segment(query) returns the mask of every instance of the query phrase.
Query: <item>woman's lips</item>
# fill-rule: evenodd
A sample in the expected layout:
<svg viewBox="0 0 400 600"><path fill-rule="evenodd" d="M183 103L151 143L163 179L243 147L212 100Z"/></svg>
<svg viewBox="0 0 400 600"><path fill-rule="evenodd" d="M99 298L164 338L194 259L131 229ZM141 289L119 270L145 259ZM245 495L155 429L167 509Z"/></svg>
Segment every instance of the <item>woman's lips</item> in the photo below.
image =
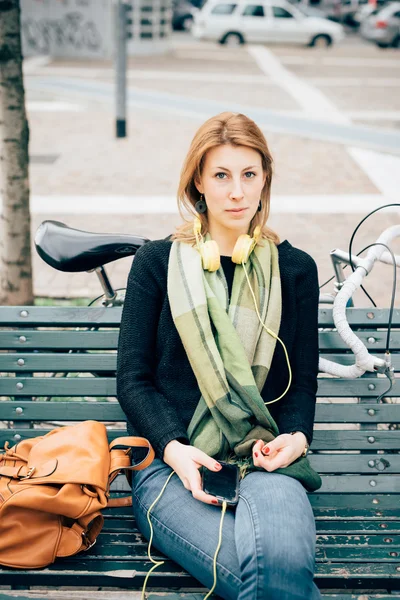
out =
<svg viewBox="0 0 400 600"><path fill-rule="evenodd" d="M234 214L240 214L244 212L244 211L248 209L246 208L244 208L240 209L230 209L226 211Z"/></svg>

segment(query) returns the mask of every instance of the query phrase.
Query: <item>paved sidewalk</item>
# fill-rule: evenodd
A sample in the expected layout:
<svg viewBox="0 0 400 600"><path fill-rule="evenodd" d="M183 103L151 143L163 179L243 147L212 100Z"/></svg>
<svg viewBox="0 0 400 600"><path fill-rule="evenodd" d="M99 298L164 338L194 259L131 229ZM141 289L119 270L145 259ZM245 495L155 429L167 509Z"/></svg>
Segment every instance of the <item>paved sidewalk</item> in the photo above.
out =
<svg viewBox="0 0 400 600"><path fill-rule="evenodd" d="M33 233L42 220L54 218L74 227L91 231L139 233L153 239L167 236L179 221L178 214L146 214L145 203L140 214L99 214L88 214L83 201L78 214L73 215L60 213L62 197L90 197L90 205L97 196L174 196L178 185L180 169L193 135L204 119L202 115L185 111L176 114L138 102L129 108L128 122L129 138L115 140L113 102L101 90L113 81L112 63L104 61L51 61L29 69L25 77L31 134L30 151L31 156L30 181L32 195L48 197L56 209L33 215ZM399 94L400 74L397 51L381 52L371 45L343 45L328 49L272 47L263 55L267 61L266 69L260 67L249 48L224 48L212 43L197 44L185 36L177 37L172 52L162 57L136 57L129 60L129 86L138 90L138 98L165 98L176 95L198 103L220 102L228 111L232 103L293 115L314 111L312 102L333 109L324 115L325 121L348 119L343 111L359 111L358 123L390 128L391 121L384 121L389 110L396 130L400 122ZM341 144L278 133L271 127L264 129L275 163L270 225L285 239L310 253L317 261L321 283L333 274L328 252L336 246L346 250L350 236L363 214L337 214L334 202L338 195L361 195L382 196L382 205L400 185L397 157L350 149ZM61 274L47 267L34 252L34 287L37 295L94 297L102 291L94 274ZM389 306L392 274L389 266L378 266L365 284L380 306ZM356 240L355 251L374 241L384 228L398 221L398 213L374 215L361 229ZM124 286L131 261L129 257L108 266L115 287ZM314 195L321 197L333 214L317 214L319 206L311 207L308 215L301 211L302 201ZM299 211L292 214L278 214L279 196L297 196ZM369 302L361 292L357 305L368 306ZM284 83L288 76L295 85L295 90ZM270 50L280 63L276 68ZM356 77L361 84L353 85ZM387 88L380 81L391 84Z"/></svg>

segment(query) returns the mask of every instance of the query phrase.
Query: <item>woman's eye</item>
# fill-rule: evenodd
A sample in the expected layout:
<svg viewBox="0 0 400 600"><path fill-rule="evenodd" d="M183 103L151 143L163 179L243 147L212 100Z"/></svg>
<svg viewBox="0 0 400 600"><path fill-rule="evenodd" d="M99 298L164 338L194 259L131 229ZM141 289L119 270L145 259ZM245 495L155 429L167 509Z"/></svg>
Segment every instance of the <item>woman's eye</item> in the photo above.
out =
<svg viewBox="0 0 400 600"><path fill-rule="evenodd" d="M217 173L215 176L217 177L215 178L222 179L223 179L226 174L222 172ZM220 177L221 176L223 177Z"/></svg>
<svg viewBox="0 0 400 600"><path fill-rule="evenodd" d="M251 178L255 177L256 174L253 172L246 172L245 174L246 178L250 179Z"/></svg>

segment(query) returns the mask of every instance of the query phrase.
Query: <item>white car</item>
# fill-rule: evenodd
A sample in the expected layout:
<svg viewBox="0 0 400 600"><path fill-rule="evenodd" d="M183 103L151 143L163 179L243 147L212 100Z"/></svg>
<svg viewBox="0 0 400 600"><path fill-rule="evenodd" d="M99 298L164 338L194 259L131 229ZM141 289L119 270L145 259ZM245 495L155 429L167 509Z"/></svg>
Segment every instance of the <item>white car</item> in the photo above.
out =
<svg viewBox="0 0 400 600"><path fill-rule="evenodd" d="M344 29L341 25L319 17L309 16L285 0L264 0L257 2L246 0L208 0L201 10L194 15L194 21L192 33L197 39L214 40L222 44L265 43L287 43L328 46L335 42L341 41L345 36Z"/></svg>

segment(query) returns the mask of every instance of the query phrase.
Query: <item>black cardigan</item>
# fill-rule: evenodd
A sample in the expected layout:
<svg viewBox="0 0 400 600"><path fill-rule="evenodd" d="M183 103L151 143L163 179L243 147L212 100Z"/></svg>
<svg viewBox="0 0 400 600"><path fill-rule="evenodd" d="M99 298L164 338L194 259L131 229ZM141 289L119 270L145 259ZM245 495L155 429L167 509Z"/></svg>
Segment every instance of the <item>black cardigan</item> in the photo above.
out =
<svg viewBox="0 0 400 600"><path fill-rule="evenodd" d="M167 275L169 255L172 243L169 238L149 242L139 249L133 261L128 278L125 302L122 313L117 360L117 397L128 419L128 434L147 437L155 449L157 456L162 458L165 447L173 438L188 444L187 428L200 397L200 390L181 341L172 319L167 292ZM292 385L284 398L268 407L281 433L302 430L311 444L315 412L318 366L318 304L319 292L317 267L312 257L285 240L278 247L282 294L282 316L279 336L285 344L289 355L293 376ZM288 368L282 345L277 341L270 371L262 391L264 401L273 400L282 394L288 383ZM227 279L231 287L233 271L228 269L226 258L222 257L222 266L225 265Z"/></svg>

